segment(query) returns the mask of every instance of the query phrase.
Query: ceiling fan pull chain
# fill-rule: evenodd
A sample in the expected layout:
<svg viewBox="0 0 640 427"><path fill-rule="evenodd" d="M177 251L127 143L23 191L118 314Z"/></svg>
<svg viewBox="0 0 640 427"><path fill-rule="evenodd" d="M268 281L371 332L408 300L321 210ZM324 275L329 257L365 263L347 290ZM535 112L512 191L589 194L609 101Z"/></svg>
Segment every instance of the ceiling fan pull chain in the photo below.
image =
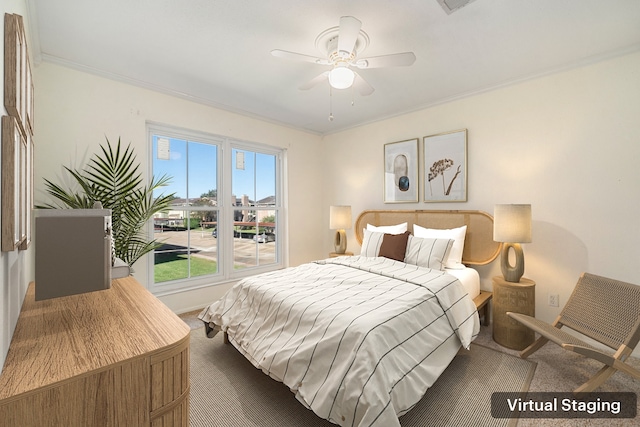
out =
<svg viewBox="0 0 640 427"><path fill-rule="evenodd" d="M333 121L334 119L334 117L332 113L332 88L330 84L329 86L329 90L330 94L329 98L330 108L330 113L328 119L329 121Z"/></svg>

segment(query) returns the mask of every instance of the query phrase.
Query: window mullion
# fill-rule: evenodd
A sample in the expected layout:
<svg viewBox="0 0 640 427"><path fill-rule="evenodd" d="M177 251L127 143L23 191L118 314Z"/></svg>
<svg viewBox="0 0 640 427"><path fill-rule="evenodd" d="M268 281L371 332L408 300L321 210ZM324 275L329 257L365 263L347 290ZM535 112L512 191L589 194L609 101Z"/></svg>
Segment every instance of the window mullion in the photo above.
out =
<svg viewBox="0 0 640 427"><path fill-rule="evenodd" d="M225 279L229 279L230 275L233 270L233 230L232 223L234 215L233 206L230 200L232 193L231 189L232 181L231 177L232 163L232 152L229 140L225 139L222 144L222 163L221 168L223 176L219 187L222 194L219 202L222 206L223 215L219 222L223 227L224 231L222 241L223 249L219 251L219 258L222 265L221 271Z"/></svg>

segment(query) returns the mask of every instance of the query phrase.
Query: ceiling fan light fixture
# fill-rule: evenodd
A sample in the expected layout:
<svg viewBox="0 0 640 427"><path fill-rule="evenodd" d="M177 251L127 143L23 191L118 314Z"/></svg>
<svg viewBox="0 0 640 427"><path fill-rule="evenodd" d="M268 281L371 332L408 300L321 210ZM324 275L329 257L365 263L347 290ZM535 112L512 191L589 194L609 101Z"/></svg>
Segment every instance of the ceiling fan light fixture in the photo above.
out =
<svg viewBox="0 0 640 427"><path fill-rule="evenodd" d="M318 57L276 49L271 51L272 56L287 59L313 63L330 67L306 83L299 86L299 90L307 90L321 83L328 81L331 89L347 89L353 87L354 91L363 96L367 96L373 93L375 89L354 69L366 69L401 66L411 66L416 60L414 52L405 52L365 58L358 57L367 47L369 43L369 37L361 28L362 22L352 16L341 16L339 27L332 27L319 34L315 41L316 47L323 53L323 57ZM449 1L463 1L470 2L475 0L445 0Z"/></svg>
<svg viewBox="0 0 640 427"><path fill-rule="evenodd" d="M331 86L336 89L344 89L348 88L352 86L355 78L355 73L349 68L345 65L338 64L329 73L328 78Z"/></svg>

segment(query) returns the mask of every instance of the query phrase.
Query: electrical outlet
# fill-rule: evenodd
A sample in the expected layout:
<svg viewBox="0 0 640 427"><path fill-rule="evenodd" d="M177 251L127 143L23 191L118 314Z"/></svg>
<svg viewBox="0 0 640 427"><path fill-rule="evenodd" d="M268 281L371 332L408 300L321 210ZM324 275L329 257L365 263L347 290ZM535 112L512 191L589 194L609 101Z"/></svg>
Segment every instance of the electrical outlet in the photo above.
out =
<svg viewBox="0 0 640 427"><path fill-rule="evenodd" d="M548 297L548 305L554 307L559 307L559 295L557 294L549 294Z"/></svg>

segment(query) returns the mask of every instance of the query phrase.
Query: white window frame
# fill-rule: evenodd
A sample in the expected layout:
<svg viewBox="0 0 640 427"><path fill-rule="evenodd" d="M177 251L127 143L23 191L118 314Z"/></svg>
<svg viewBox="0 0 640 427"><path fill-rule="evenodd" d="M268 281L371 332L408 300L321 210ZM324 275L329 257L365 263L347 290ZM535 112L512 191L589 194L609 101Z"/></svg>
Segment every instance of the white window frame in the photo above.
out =
<svg viewBox="0 0 640 427"><path fill-rule="evenodd" d="M218 224L230 224L233 220L233 214L236 207L231 205L232 187L232 151L235 149L273 155L276 159L276 206L268 208L276 212L277 223L276 230L276 259L274 263L234 270L233 232L218 233L218 270L216 274L188 278L165 282L155 283L154 266L154 251L148 254L148 274L151 292L158 296L165 295L233 282L245 277L284 268L286 248L286 201L283 176L285 169L286 149L253 142L243 141L232 138L200 132L158 123L147 123L147 137L149 165L149 180L153 175L153 135L159 135L197 142L217 144L218 148L217 183L217 198ZM149 225L149 237L154 238L153 221Z"/></svg>

